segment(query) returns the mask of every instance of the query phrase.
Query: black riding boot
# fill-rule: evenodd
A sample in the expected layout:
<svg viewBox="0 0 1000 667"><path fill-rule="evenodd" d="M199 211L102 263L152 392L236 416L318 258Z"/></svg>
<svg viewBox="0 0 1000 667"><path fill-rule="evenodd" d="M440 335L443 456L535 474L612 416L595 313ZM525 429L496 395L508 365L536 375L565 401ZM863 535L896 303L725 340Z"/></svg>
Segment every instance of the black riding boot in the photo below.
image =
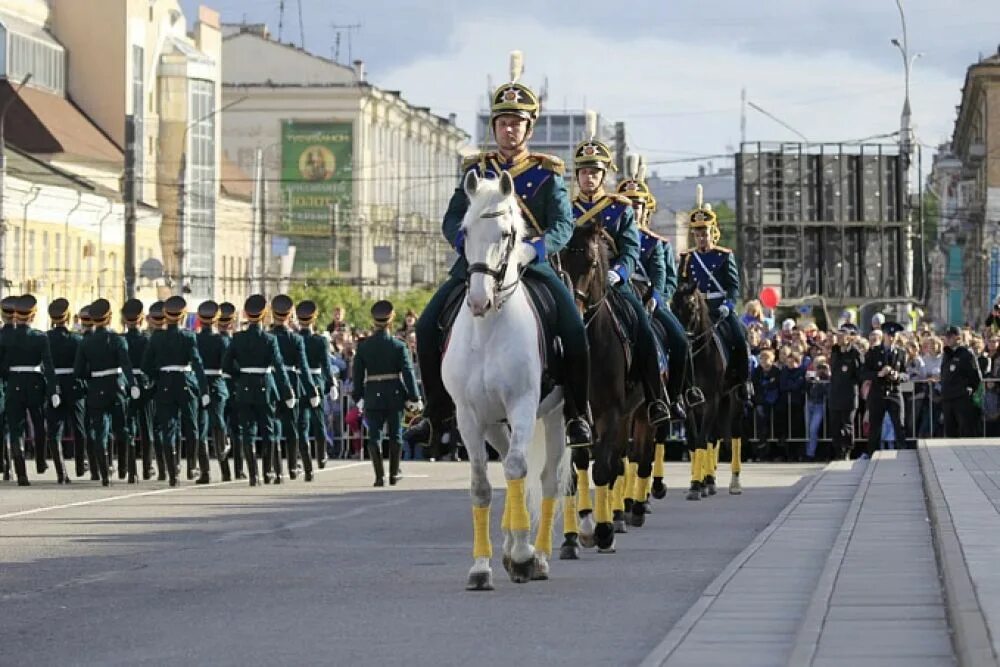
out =
<svg viewBox="0 0 1000 667"><path fill-rule="evenodd" d="M273 474L273 484L280 484L283 482L281 449L280 444L280 440L274 440L271 445L271 463Z"/></svg>
<svg viewBox="0 0 1000 667"><path fill-rule="evenodd" d="M113 441L117 449L117 459L118 463L117 467L119 480L124 480L129 472L129 466L131 443L114 437Z"/></svg>
<svg viewBox="0 0 1000 667"><path fill-rule="evenodd" d="M102 486L110 486L111 482L110 478L109 455L108 451L102 447L98 447L96 453L98 461L98 469Z"/></svg>
<svg viewBox="0 0 1000 667"><path fill-rule="evenodd" d="M127 480L129 484L134 484L138 483L137 444L133 438L129 438L122 446L127 450L127 458L126 462L127 472Z"/></svg>
<svg viewBox="0 0 1000 667"><path fill-rule="evenodd" d="M455 406L443 384L441 373L442 354L437 343L418 346L417 354L421 373L421 379L425 405L423 416L404 432L404 438L410 442L424 444L434 448L436 443L447 430L447 424L454 418Z"/></svg>
<svg viewBox="0 0 1000 667"><path fill-rule="evenodd" d="M21 456L16 453L13 456L13 462L18 486L30 486L30 482L27 475L27 468L24 456L22 451Z"/></svg>
<svg viewBox="0 0 1000 667"><path fill-rule="evenodd" d="M177 486L178 482L176 455L175 447L173 442L162 442L162 449L166 471L169 481L171 487Z"/></svg>
<svg viewBox="0 0 1000 667"><path fill-rule="evenodd" d="M259 482L258 467L253 445L253 439L247 439L237 445L237 451L242 452L240 464L245 462L250 486L257 486ZM242 469L239 469L237 474L242 473Z"/></svg>
<svg viewBox="0 0 1000 667"><path fill-rule="evenodd" d="M374 487L379 487L384 486L384 467L381 449L377 444L375 445L368 445L367 449L371 458L375 475Z"/></svg>
<svg viewBox="0 0 1000 667"><path fill-rule="evenodd" d="M216 444L216 449L223 483L231 480L230 467L228 461L228 452L225 446L225 432L217 428L213 430L213 439Z"/></svg>
<svg viewBox="0 0 1000 667"><path fill-rule="evenodd" d="M394 440L390 440L388 445L389 449L389 481L390 485L395 485L402 477L400 469L401 446L399 442Z"/></svg>
<svg viewBox="0 0 1000 667"><path fill-rule="evenodd" d="M66 469L61 443L55 440L50 440L49 445L50 453L57 475L57 482L60 484L68 484L70 481Z"/></svg>
<svg viewBox="0 0 1000 667"><path fill-rule="evenodd" d="M585 354L575 358L567 355L564 360L564 417L566 421L566 442L568 447L586 447L592 445L592 433L590 423L589 392L590 374L590 364L589 355Z"/></svg>
<svg viewBox="0 0 1000 667"><path fill-rule="evenodd" d="M210 460L207 442L199 440L195 444L198 463L200 474L195 484L210 484Z"/></svg>

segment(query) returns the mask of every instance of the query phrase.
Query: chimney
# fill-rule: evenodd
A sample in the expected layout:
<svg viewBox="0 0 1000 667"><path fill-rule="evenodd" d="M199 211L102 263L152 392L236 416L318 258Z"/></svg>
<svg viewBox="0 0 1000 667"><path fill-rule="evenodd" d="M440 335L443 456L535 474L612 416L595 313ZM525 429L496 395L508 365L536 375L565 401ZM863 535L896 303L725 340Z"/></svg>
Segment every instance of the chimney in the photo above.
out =
<svg viewBox="0 0 1000 667"><path fill-rule="evenodd" d="M365 82L365 68L363 60L358 59L353 61L353 65L356 77L359 82Z"/></svg>
<svg viewBox="0 0 1000 667"><path fill-rule="evenodd" d="M706 173L706 170L704 165L699 165L698 170L698 176L700 177L704 177Z"/></svg>
<svg viewBox="0 0 1000 667"><path fill-rule="evenodd" d="M449 123L454 126L457 122L457 114L455 113L449 113L448 118Z"/></svg>

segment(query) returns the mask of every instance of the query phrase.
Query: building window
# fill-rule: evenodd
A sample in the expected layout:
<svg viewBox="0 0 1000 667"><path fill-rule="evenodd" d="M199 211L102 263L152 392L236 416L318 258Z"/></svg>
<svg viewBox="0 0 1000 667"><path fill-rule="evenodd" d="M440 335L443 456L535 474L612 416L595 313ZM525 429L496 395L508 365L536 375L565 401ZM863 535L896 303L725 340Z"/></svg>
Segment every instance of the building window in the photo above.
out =
<svg viewBox="0 0 1000 667"><path fill-rule="evenodd" d="M135 187L138 199L142 201L145 154L145 141L143 101L144 97L144 50L142 46L132 45L132 110L134 121L134 132L135 158L134 169Z"/></svg>
<svg viewBox="0 0 1000 667"><path fill-rule="evenodd" d="M215 86L212 81L192 80L190 84L190 122L188 134L188 154L183 248L185 252L185 278L193 293L199 295L211 295L214 290L213 279L215 255L216 171L215 158Z"/></svg>
<svg viewBox="0 0 1000 667"><path fill-rule="evenodd" d="M65 93L65 53L61 46L47 42L32 36L21 34L5 26L0 31L0 53L4 54L0 62L0 73L12 81L21 81L28 73L32 73L32 86L50 90L61 94Z"/></svg>
<svg viewBox="0 0 1000 667"><path fill-rule="evenodd" d="M48 232L42 232L41 253L41 267L42 277L47 278L50 267L49 262L49 236Z"/></svg>
<svg viewBox="0 0 1000 667"><path fill-rule="evenodd" d="M54 248L54 266L57 272L64 272L62 257L62 237L60 233L55 233L53 246ZM60 277L65 278L65 274Z"/></svg>
<svg viewBox="0 0 1000 667"><path fill-rule="evenodd" d="M26 256L26 273L29 278L33 278L35 275L35 231L30 231L27 233Z"/></svg>

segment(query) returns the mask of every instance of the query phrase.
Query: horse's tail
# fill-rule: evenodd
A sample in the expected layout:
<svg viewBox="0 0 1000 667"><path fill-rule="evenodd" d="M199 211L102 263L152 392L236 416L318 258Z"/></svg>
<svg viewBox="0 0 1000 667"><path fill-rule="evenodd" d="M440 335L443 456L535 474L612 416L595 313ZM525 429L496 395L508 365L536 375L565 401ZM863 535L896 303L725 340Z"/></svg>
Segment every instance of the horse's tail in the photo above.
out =
<svg viewBox="0 0 1000 667"><path fill-rule="evenodd" d="M548 450L546 439L546 428L536 426L532 442L529 448L527 457L528 471L526 482L526 496L533 530L537 529L538 522L541 515L541 503L544 496L542 485L542 472L547 460ZM561 438L559 442L560 450L557 463L557 487L555 509L555 519L560 516L562 508L562 498L570 492L575 478L571 471L571 450L562 445ZM557 409L561 415L561 403ZM564 427L560 419L560 430Z"/></svg>

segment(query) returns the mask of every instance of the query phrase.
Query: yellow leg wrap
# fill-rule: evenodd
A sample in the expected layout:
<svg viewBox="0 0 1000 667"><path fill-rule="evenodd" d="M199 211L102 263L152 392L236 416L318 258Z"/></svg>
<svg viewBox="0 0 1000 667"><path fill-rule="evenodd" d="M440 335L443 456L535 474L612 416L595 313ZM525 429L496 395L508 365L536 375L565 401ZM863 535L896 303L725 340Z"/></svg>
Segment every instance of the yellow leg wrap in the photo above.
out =
<svg viewBox="0 0 1000 667"><path fill-rule="evenodd" d="M698 477L697 476L698 481L703 482L707 472L707 459L708 451L706 446L706 448L698 450L698 463L697 467Z"/></svg>
<svg viewBox="0 0 1000 667"><path fill-rule="evenodd" d="M655 450L653 462L652 475L657 478L662 478L664 475L665 443L657 443L655 446Z"/></svg>
<svg viewBox="0 0 1000 667"><path fill-rule="evenodd" d="M521 479L507 480L507 495L509 500L510 528L513 531L525 531L530 530L530 518L527 509L525 491L525 481L522 477Z"/></svg>
<svg viewBox="0 0 1000 667"><path fill-rule="evenodd" d="M614 483L611 494L611 505L613 511L624 511L624 502L625 480L624 476L619 476Z"/></svg>
<svg viewBox="0 0 1000 667"><path fill-rule="evenodd" d="M579 529L577 511L577 502L575 496L566 496L564 499L563 524L564 528L564 534L575 533L579 533Z"/></svg>
<svg viewBox="0 0 1000 667"><path fill-rule="evenodd" d="M625 497L634 500L644 500L638 494L640 490L636 485L638 478L638 463L629 462L626 469L627 471L625 485Z"/></svg>
<svg viewBox="0 0 1000 667"><path fill-rule="evenodd" d="M699 458L698 454L699 450L695 449L696 450L689 450L691 474L691 481L700 481L698 476L699 470Z"/></svg>
<svg viewBox="0 0 1000 667"><path fill-rule="evenodd" d="M715 476L717 471L718 457L720 446L720 442L710 445L709 454L709 475Z"/></svg>
<svg viewBox="0 0 1000 667"><path fill-rule="evenodd" d="M590 490L590 483L589 470L577 470L577 497L578 511L592 511L594 508L591 497Z"/></svg>
<svg viewBox="0 0 1000 667"><path fill-rule="evenodd" d="M492 546L490 538L490 506L480 507L472 507L474 535L473 552L473 558L491 558L492 554Z"/></svg>
<svg viewBox="0 0 1000 667"><path fill-rule="evenodd" d="M501 522L502 531L509 532L511 528L510 501L510 496L509 492L504 495L504 505Z"/></svg>
<svg viewBox="0 0 1000 667"><path fill-rule="evenodd" d="M610 523L612 519L609 498L608 487L605 485L595 487L595 518L598 523Z"/></svg>
<svg viewBox="0 0 1000 667"><path fill-rule="evenodd" d="M645 502L647 495L647 483L651 480L648 478L641 478L636 473L633 483L633 489L630 496L637 502Z"/></svg>
<svg viewBox="0 0 1000 667"><path fill-rule="evenodd" d="M536 551L543 553L547 555L551 555L552 549L552 536L556 498L543 498L541 504L541 514L539 522L534 546Z"/></svg>
<svg viewBox="0 0 1000 667"><path fill-rule="evenodd" d="M742 465L741 464L741 448L742 442L741 438L734 437L732 440L731 472L737 474L741 472Z"/></svg>
<svg viewBox="0 0 1000 667"><path fill-rule="evenodd" d="M644 500L649 497L652 489L653 482L653 478L651 477L645 479L645 483L643 497Z"/></svg>

